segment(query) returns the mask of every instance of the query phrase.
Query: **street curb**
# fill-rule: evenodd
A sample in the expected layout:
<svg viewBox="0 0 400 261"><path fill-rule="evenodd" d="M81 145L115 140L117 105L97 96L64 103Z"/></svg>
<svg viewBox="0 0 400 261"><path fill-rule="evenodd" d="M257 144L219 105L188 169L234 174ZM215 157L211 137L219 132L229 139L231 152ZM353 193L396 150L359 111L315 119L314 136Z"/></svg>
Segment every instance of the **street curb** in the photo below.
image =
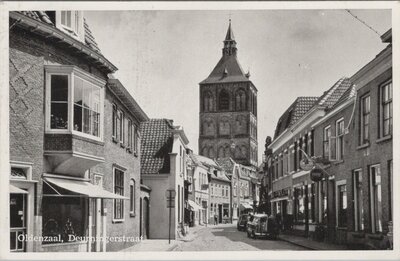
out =
<svg viewBox="0 0 400 261"><path fill-rule="evenodd" d="M314 248L298 243L285 239L282 238L278 236L278 239L282 241L288 242L292 244L306 248L310 250L319 250L321 249Z"/></svg>
<svg viewBox="0 0 400 261"><path fill-rule="evenodd" d="M166 250L169 251L173 251L177 248L179 244L177 243L175 244Z"/></svg>

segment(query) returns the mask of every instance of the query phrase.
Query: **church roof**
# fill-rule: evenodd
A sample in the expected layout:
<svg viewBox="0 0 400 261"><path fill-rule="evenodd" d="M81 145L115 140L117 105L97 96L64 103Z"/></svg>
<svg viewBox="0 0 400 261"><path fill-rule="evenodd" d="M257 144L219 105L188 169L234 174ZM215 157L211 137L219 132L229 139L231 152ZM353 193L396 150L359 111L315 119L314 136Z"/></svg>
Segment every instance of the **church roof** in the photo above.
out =
<svg viewBox="0 0 400 261"><path fill-rule="evenodd" d="M231 25L231 21L230 20L226 36L224 42L223 55L209 76L199 84L219 83L236 82L250 82L249 78L249 74L245 74L237 58L236 51L236 43Z"/></svg>
<svg viewBox="0 0 400 261"><path fill-rule="evenodd" d="M250 81L246 76L236 56L234 55L229 55L231 56L223 55L209 76L199 84L217 83L236 82L248 82Z"/></svg>

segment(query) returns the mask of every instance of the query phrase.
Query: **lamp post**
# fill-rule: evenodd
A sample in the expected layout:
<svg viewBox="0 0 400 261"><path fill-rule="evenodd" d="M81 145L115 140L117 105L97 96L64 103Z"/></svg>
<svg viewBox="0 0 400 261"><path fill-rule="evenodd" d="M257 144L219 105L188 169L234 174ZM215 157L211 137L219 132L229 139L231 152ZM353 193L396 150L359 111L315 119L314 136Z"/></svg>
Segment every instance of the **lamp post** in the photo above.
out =
<svg viewBox="0 0 400 261"><path fill-rule="evenodd" d="M169 234L168 232L169 238L169 243L170 245L171 233L171 209L175 207L175 203L174 198L175 200L176 191L173 189L167 189L166 192L167 204L167 208L169 208Z"/></svg>

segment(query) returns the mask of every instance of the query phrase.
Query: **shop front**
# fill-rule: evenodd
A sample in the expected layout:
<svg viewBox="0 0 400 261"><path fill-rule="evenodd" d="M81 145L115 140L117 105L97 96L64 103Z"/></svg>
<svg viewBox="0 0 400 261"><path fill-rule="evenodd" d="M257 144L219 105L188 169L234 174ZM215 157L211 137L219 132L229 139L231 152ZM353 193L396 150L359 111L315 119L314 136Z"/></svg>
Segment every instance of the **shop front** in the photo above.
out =
<svg viewBox="0 0 400 261"><path fill-rule="evenodd" d="M123 200L128 198L104 190L101 186L90 183L88 179L74 178L59 175L43 174L42 217L42 234L43 238L50 239L42 242L42 249L47 252L61 251L65 252L69 251L90 252L95 252L106 251L106 227L107 209L103 207L105 199Z"/></svg>

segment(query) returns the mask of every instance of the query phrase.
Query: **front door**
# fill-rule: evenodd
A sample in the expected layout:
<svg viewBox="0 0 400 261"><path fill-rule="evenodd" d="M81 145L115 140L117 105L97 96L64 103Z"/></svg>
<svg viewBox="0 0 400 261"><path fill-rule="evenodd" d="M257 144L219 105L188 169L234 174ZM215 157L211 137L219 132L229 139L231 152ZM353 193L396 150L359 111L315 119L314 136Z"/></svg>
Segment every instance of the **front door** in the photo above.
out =
<svg viewBox="0 0 400 261"><path fill-rule="evenodd" d="M222 216L223 218L222 214L223 216L222 209L222 205L218 205L219 220L218 223L222 223Z"/></svg>
<svg viewBox="0 0 400 261"><path fill-rule="evenodd" d="M10 251L17 251L22 252L26 251L26 245L24 240L18 240L18 235L26 235L26 194L10 194Z"/></svg>

